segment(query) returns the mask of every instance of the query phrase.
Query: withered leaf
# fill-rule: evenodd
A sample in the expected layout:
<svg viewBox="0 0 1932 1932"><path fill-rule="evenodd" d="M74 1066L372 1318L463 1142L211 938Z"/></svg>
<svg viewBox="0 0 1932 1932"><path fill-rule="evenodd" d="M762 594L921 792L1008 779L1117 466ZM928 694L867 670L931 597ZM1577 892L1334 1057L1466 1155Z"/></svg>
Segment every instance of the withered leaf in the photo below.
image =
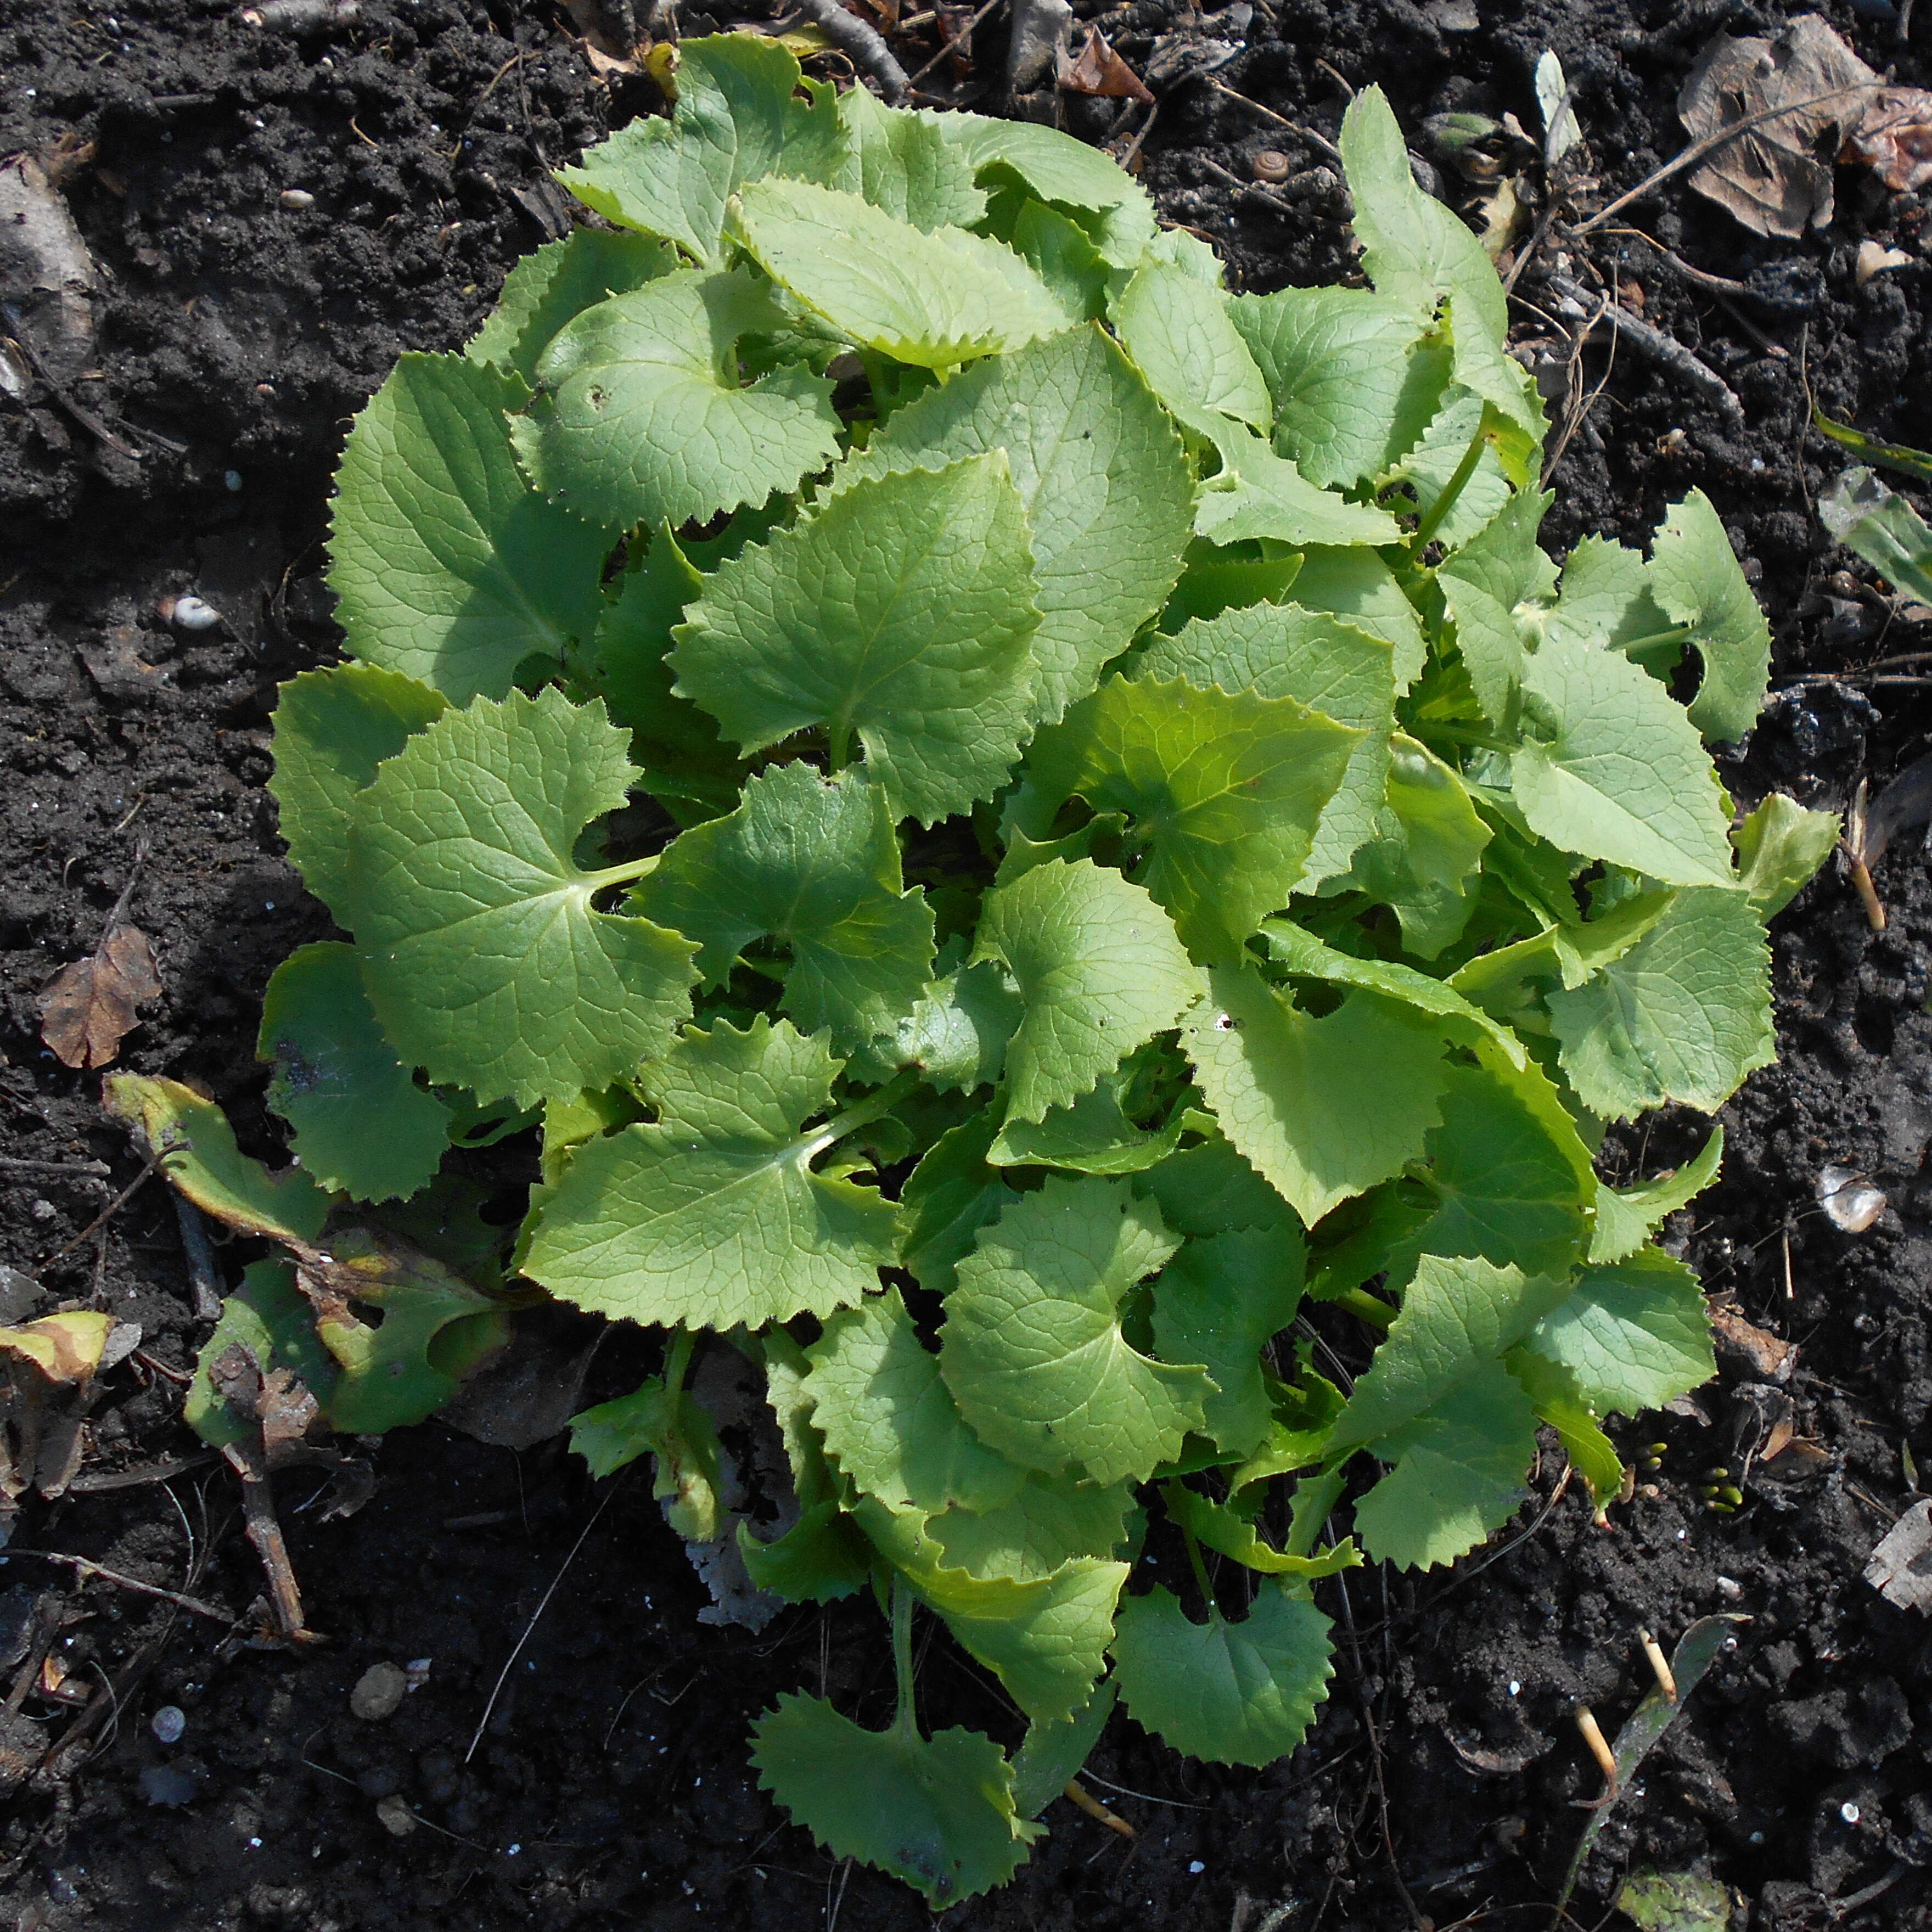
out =
<svg viewBox="0 0 1932 1932"><path fill-rule="evenodd" d="M1155 100L1153 93L1096 27L1090 27L1086 43L1078 56L1064 66L1058 78L1058 85L1065 91L1090 96L1131 99L1150 105Z"/></svg>
<svg viewBox="0 0 1932 1932"><path fill-rule="evenodd" d="M124 1037L137 1023L136 1007L163 992L150 940L138 927L118 922L111 925L93 955L71 962L46 989L40 1000L43 1040L65 1066L75 1069L98 1069L112 1064Z"/></svg>
<svg viewBox="0 0 1932 1932"><path fill-rule="evenodd" d="M1886 88L1873 95L1863 120L1847 142L1846 155L1873 166L1886 186L1896 192L1914 192L1932 181L1932 92L1916 88Z"/></svg>
<svg viewBox="0 0 1932 1932"><path fill-rule="evenodd" d="M1716 36L1702 51L1679 93L1679 118L1694 138L1702 139L1756 113L1788 102L1793 106L1722 144L1690 173L1690 184L1757 234L1793 238L1830 223L1834 209L1832 164L1841 138L1860 128L1880 79L1820 16L1805 14L1789 22L1778 38ZM1828 130L1832 131L1821 155L1818 146Z"/></svg>

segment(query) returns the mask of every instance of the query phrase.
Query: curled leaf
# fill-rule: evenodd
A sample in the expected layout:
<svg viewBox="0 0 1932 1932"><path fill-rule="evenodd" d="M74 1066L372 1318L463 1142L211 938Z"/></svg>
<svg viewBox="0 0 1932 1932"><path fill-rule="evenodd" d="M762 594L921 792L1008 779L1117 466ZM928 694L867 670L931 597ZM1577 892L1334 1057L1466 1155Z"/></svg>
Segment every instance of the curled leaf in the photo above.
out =
<svg viewBox="0 0 1932 1932"><path fill-rule="evenodd" d="M140 928L118 922L110 924L93 954L70 964L43 993L40 1003L43 1040L62 1064L70 1068L96 1069L112 1063L124 1036L139 1023L136 1008L164 992L150 941Z"/></svg>

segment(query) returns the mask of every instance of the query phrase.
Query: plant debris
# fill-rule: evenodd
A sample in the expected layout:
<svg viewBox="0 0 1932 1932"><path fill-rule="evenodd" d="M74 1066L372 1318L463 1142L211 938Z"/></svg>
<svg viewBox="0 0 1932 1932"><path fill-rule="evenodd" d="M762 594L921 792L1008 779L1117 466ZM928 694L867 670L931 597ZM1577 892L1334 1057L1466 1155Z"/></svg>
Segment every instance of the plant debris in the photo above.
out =
<svg viewBox="0 0 1932 1932"><path fill-rule="evenodd" d="M1834 215L1833 158L1874 166L1888 188L1908 192L1932 178L1932 92L1887 86L1819 14L1804 14L1790 21L1776 38L1717 36L1702 51L1678 95L1678 115L1688 134L1702 141L1736 128L1690 175L1690 184L1757 234L1793 238L1829 224ZM1821 153L1825 136L1837 136Z"/></svg>
<svg viewBox="0 0 1932 1932"><path fill-rule="evenodd" d="M1061 65L1058 84L1063 91L1090 96L1130 99L1151 106L1156 97L1106 38L1097 26L1089 26L1085 44L1078 57Z"/></svg>
<svg viewBox="0 0 1932 1932"><path fill-rule="evenodd" d="M1856 1234L1865 1232L1876 1221L1888 1204L1886 1196L1862 1175L1834 1164L1821 1168L1817 1180L1817 1199L1826 1215L1842 1232Z"/></svg>
<svg viewBox="0 0 1932 1932"><path fill-rule="evenodd" d="M1874 1549L1864 1572L1864 1580L1897 1607L1932 1613L1932 1499L1919 1502L1902 1516Z"/></svg>
<svg viewBox="0 0 1932 1932"><path fill-rule="evenodd" d="M113 1063L124 1037L138 1024L137 1008L164 991L148 935L124 918L145 859L145 845L137 856L133 873L111 910L94 954L72 962L61 972L41 995L42 1039L64 1065L73 1069L97 1070Z"/></svg>

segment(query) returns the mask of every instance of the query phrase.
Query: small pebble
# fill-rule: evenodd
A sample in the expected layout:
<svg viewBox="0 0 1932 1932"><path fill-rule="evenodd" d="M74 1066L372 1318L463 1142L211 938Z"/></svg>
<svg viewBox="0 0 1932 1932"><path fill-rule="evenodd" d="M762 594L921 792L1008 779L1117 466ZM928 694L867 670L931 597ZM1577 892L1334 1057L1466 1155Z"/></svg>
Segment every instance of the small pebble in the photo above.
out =
<svg viewBox="0 0 1932 1932"><path fill-rule="evenodd" d="M1737 1580L1720 1574L1715 1580L1718 1592L1728 1600L1735 1600L1741 1598L1743 1592L1742 1586Z"/></svg>
<svg viewBox="0 0 1932 1932"><path fill-rule="evenodd" d="M1840 1816L1846 1824L1856 1826L1860 1821L1862 1816L1860 1807L1854 1802L1847 1800L1840 1806Z"/></svg>
<svg viewBox="0 0 1932 1932"><path fill-rule="evenodd" d="M1197 1860L1190 1862L1188 1870L1190 1875L1198 1876L1204 1874L1207 1868L1203 1862Z"/></svg>
<svg viewBox="0 0 1932 1932"><path fill-rule="evenodd" d="M395 1714L409 1688L405 1672L393 1663L384 1661L373 1665L362 1674L350 1694L350 1706L352 1715L370 1723L384 1720Z"/></svg>
<svg viewBox="0 0 1932 1932"><path fill-rule="evenodd" d="M193 632L213 629L223 622L219 612L199 597L190 594L164 601L160 613L164 620L171 622L176 628Z"/></svg>
<svg viewBox="0 0 1932 1932"><path fill-rule="evenodd" d="M430 1679L434 1660L426 1657L409 1660L404 1666L406 1689L412 1693L424 1687Z"/></svg>
<svg viewBox="0 0 1932 1932"><path fill-rule="evenodd" d="M382 1798L375 1807L376 1815L386 1829L397 1838L406 1837L418 1828L418 1822L406 1800L394 1795Z"/></svg>
<svg viewBox="0 0 1932 1932"><path fill-rule="evenodd" d="M164 1744L172 1744L179 1741L186 1730L186 1719L184 1713L177 1706L166 1705L159 1708L153 1713L150 1720L151 1729L156 1738Z"/></svg>
<svg viewBox="0 0 1932 1932"><path fill-rule="evenodd" d="M315 198L312 194L302 189L291 188L282 191L279 196L280 205L283 208L292 212L301 212L313 208L315 205Z"/></svg>
<svg viewBox="0 0 1932 1932"><path fill-rule="evenodd" d="M224 486L230 494L238 494L244 488L244 480L239 471L231 469L224 472Z"/></svg>

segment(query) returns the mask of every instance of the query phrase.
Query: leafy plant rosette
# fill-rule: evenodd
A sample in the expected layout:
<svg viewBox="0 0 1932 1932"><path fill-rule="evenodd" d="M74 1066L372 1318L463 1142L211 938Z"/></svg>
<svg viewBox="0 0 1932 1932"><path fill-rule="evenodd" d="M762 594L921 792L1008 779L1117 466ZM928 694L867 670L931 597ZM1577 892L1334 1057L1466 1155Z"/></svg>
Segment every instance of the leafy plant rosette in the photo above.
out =
<svg viewBox="0 0 1932 1932"><path fill-rule="evenodd" d="M1768 634L1710 503L1692 494L1641 553L1592 538L1558 570L1538 547L1541 410L1504 343L1505 298L1477 240L1412 182L1401 132L1378 91L1355 100L1341 136L1369 286L1230 296L1216 260L1102 156L1051 130L834 96L772 41L736 35L684 44L675 116L627 128L560 177L604 221L537 252L464 354L406 356L356 422L340 466L331 573L351 661L284 687L274 787L290 852L354 943L304 947L275 976L262 1034L298 1165L266 1175L187 1090L124 1078L113 1096L203 1204L287 1247L232 1299L223 1331L311 1382L335 1426L373 1429L426 1414L501 1336L505 1295L446 1150L534 1128L542 1168L513 1257L518 1287L668 1332L664 1375L578 1420L576 1440L600 1474L650 1450L674 1522L717 1533L717 1441L685 1385L694 1337L715 1333L764 1365L798 1506L774 1540L736 1532L752 1579L798 1602L874 1591L894 1630L899 1714L875 1733L814 1696L787 1696L753 1728L764 1782L831 1850L894 1872L943 1906L1009 1877L1114 1706L1198 1757L1262 1766L1296 1748L1331 1674L1317 1580L1361 1560L1444 1564L1510 1516L1545 1423L1604 1504L1624 1478L1601 1418L1665 1402L1712 1372L1699 1284L1651 1238L1717 1171L1719 1135L1682 1171L1616 1190L1592 1168L1604 1125L1673 1101L1711 1112L1773 1054L1764 924L1829 849L1834 824L1775 797L1737 826L1704 743L1741 736L1764 698ZM916 1607L996 1676L1029 1726L1014 1755L977 1732L921 1730L908 1660ZM1324 1301L1358 1323L1353 1385L1300 1319ZM1124 1588L1150 1539L1190 1560L1192 1592ZM203 1426L233 1428L201 1384Z"/></svg>

